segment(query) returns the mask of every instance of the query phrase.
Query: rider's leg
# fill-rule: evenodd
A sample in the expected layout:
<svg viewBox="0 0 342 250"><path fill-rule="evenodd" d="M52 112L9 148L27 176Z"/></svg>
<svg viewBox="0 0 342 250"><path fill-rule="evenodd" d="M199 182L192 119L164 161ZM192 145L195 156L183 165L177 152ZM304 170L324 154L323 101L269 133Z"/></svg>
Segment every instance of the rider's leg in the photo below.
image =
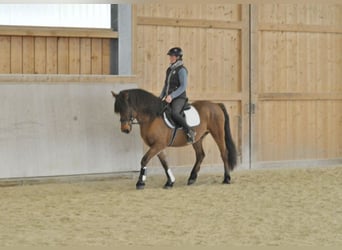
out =
<svg viewBox="0 0 342 250"><path fill-rule="evenodd" d="M194 142L194 135L195 137L194 131L190 128L189 127L186 122L185 119L181 113L186 101L186 99L182 98L176 98L171 102L172 116L173 120L184 128L186 134L188 138L188 141L192 143Z"/></svg>

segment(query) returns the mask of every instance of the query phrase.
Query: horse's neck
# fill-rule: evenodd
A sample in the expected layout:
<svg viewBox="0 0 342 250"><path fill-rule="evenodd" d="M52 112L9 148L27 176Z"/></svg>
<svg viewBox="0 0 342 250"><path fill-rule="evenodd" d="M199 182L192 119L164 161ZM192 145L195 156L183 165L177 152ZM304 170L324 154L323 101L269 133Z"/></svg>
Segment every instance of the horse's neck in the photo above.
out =
<svg viewBox="0 0 342 250"><path fill-rule="evenodd" d="M156 138L156 133L157 135L159 130L163 125L163 121L161 117L159 116L158 116L153 119L147 119L143 122L140 122L139 124L140 128L140 132L141 136L147 144L148 146L151 138Z"/></svg>
<svg viewBox="0 0 342 250"><path fill-rule="evenodd" d="M141 114L142 113L138 113L137 118L139 124L142 125L147 125L151 123L152 123L152 121L156 118L152 119L150 116Z"/></svg>

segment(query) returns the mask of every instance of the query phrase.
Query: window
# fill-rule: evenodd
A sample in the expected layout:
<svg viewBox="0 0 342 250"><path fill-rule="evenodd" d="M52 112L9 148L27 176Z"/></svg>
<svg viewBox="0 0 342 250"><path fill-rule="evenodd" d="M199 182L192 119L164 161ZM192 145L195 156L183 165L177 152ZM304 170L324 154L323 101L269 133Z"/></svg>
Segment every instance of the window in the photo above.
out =
<svg viewBox="0 0 342 250"><path fill-rule="evenodd" d="M111 8L110 4L0 4L0 25L38 26L63 27L95 28L111 28Z"/></svg>

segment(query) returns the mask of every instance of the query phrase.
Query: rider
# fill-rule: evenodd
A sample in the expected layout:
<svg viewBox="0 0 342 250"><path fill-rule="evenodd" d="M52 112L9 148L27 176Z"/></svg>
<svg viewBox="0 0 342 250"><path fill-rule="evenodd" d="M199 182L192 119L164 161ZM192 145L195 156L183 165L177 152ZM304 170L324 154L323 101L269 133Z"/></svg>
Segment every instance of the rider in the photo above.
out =
<svg viewBox="0 0 342 250"><path fill-rule="evenodd" d="M166 77L164 86L160 96L161 99L165 98L165 101L170 104L172 112L172 116L173 120L183 127L187 136L187 140L190 144L194 142L195 133L187 124L184 117L181 113L184 106L187 100L186 92L187 82L187 69L184 67L182 58L183 54L182 49L178 47L174 47L169 50L167 54L170 60L170 65L166 72Z"/></svg>

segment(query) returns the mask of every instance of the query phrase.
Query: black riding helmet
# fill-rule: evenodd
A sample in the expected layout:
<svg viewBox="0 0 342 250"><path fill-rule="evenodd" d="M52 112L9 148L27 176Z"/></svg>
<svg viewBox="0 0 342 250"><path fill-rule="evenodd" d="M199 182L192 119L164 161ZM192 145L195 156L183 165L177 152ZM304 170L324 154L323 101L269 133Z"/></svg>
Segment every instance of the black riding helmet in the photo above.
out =
<svg viewBox="0 0 342 250"><path fill-rule="evenodd" d="M173 47L175 48L171 48L168 52L167 55L174 56L182 58L183 54L183 52L181 48L179 47Z"/></svg>

